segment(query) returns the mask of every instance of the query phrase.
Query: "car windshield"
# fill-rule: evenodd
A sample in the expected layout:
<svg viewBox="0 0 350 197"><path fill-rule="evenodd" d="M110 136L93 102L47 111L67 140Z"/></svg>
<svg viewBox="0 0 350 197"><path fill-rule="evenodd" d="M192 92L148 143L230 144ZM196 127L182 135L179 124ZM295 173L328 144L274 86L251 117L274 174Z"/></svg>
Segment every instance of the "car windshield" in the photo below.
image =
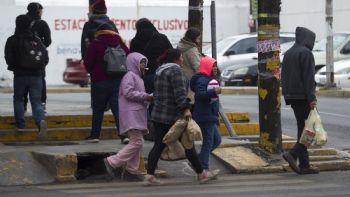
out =
<svg viewBox="0 0 350 197"><path fill-rule="evenodd" d="M338 48L341 44L349 35L347 34L335 34L333 37L333 46L334 50ZM325 38L316 43L313 49L313 51L326 51L326 48L327 38Z"/></svg>
<svg viewBox="0 0 350 197"><path fill-rule="evenodd" d="M230 38L226 38L222 40L217 43L217 53L219 53L223 50L230 45L236 40L238 39L236 38L228 37ZM207 45L203 50L203 53L209 55L213 54L212 53L212 50L211 45Z"/></svg>

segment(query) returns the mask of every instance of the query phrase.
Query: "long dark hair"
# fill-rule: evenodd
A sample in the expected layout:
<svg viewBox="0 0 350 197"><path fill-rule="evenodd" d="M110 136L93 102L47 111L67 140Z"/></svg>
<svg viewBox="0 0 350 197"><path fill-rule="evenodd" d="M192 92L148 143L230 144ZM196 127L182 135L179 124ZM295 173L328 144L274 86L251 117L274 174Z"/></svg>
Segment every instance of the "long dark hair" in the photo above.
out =
<svg viewBox="0 0 350 197"><path fill-rule="evenodd" d="M159 64L161 65L167 63L173 63L177 61L175 60L179 60L181 56L181 51L178 49L167 49L158 59Z"/></svg>

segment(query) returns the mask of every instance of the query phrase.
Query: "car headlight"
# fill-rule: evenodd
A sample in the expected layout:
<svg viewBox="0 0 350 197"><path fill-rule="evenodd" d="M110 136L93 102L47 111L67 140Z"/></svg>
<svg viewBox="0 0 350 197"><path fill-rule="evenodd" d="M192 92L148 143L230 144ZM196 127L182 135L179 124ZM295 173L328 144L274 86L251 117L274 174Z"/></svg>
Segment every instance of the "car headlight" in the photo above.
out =
<svg viewBox="0 0 350 197"><path fill-rule="evenodd" d="M240 68L233 71L233 74L236 75L243 75L247 74L249 69L246 67L242 67L244 68Z"/></svg>

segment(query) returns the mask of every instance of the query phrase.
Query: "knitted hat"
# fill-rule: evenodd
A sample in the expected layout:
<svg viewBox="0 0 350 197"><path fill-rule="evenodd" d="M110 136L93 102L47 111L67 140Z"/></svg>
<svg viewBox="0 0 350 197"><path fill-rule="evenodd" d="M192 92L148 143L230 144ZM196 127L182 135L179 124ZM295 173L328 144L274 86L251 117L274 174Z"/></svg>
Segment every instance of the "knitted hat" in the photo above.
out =
<svg viewBox="0 0 350 197"><path fill-rule="evenodd" d="M92 10L94 14L106 14L107 12L107 8L105 2L105 0L96 0L94 4L92 4Z"/></svg>
<svg viewBox="0 0 350 197"><path fill-rule="evenodd" d="M43 9L43 7L40 3L34 2L32 2L28 4L27 9L29 13L38 13L40 9L41 10Z"/></svg>

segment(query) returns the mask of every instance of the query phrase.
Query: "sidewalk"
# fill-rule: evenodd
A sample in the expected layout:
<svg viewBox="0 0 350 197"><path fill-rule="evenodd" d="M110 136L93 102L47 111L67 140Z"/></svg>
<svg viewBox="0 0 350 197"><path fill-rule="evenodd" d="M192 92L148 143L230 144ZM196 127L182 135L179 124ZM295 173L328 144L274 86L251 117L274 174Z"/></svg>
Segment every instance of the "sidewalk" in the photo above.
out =
<svg viewBox="0 0 350 197"><path fill-rule="evenodd" d="M55 85L50 86L47 86L47 92L52 93L77 93L90 92L90 88L86 87L82 88L76 85ZM322 87L317 87L316 91L316 95L318 96L331 97L346 98L350 98L350 88L337 89L333 90L327 90ZM258 88L256 87L249 87L243 86L241 87L223 87L222 94L241 94L254 95L258 94ZM0 93L12 93L13 89L9 87L0 87Z"/></svg>
<svg viewBox="0 0 350 197"><path fill-rule="evenodd" d="M117 138L114 124L109 111L105 117L103 138L108 140L102 140L96 144L88 143L83 140L74 141L74 139L82 139L88 134L91 121L91 112L89 100L84 102L68 103L63 107L58 103L48 103L46 116L50 123L49 127L57 129L51 132L51 141L45 141L41 142L35 141L37 132L33 123L28 122L28 133L23 139L18 137L25 134L15 134L13 130L13 120L0 124L0 130L3 135L5 131L9 133L8 136L15 136L6 142L0 143L0 185L19 185L42 184L57 182L75 181L79 170L108 155L118 152L123 146ZM232 139L227 136L227 131L222 133L223 137L222 145L214 151L210 159L211 169L221 169L221 174L242 173L272 173L292 172L287 164L282 160L281 155L270 154L260 149L258 145L259 125L255 123L249 123L249 115L242 113L235 113L235 117L230 118L240 135L240 139ZM348 152L336 150L331 148L313 147L310 151L310 161L323 170L350 170L350 156ZM169 162L160 161L158 167L160 171L159 175L169 178L183 176L195 176L187 160ZM2 122L6 118L13 119L12 95L10 92L0 103L0 117ZM57 87L53 88L49 87L48 92L89 92L88 88ZM257 88L225 88L226 93L251 94L256 93ZM145 141L143 156L145 163L141 163L140 170L144 171L147 161L148 154L154 142ZM295 143L295 139L283 135L283 146L286 151ZM96 170L97 175L103 175L103 166ZM199 150L201 143L196 143L197 150ZM29 118L31 113L29 107L27 115ZM1 87L0 92L7 92ZM347 95L347 91L341 95Z"/></svg>

